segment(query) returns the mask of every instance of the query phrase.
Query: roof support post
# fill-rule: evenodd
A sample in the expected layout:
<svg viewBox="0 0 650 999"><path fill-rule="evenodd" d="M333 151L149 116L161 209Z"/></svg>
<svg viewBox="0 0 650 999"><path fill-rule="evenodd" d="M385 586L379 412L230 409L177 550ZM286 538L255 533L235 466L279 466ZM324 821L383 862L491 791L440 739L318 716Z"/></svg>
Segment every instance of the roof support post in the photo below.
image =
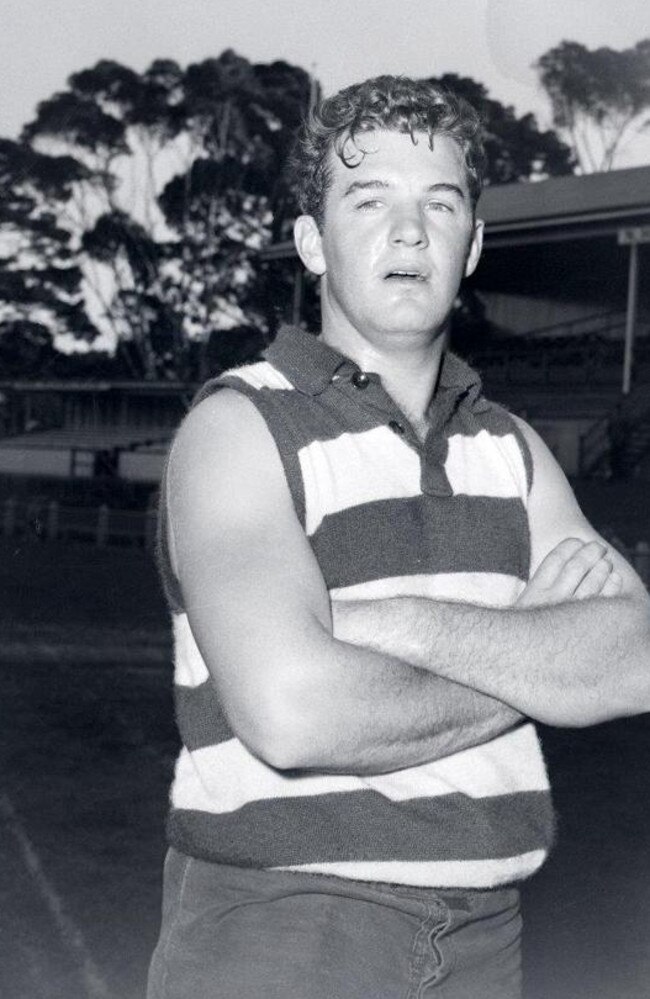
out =
<svg viewBox="0 0 650 999"><path fill-rule="evenodd" d="M626 315L622 391L624 395L629 394L631 387L634 342L638 295L638 242L634 241L630 243L629 252L628 285Z"/></svg>

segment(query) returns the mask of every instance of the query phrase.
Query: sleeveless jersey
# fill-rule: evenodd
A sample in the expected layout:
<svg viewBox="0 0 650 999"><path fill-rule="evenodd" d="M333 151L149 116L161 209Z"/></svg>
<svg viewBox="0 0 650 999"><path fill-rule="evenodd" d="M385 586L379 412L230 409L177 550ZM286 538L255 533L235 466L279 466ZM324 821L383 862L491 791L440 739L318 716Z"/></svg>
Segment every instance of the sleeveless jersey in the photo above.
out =
<svg viewBox="0 0 650 999"><path fill-rule="evenodd" d="M530 548L527 507L533 468L527 446L510 414L482 397L479 377L455 355L446 352L428 418L431 427L423 445L376 375L365 371L309 333L287 327L280 332L262 360L233 370L204 385L194 404L225 385L246 395L261 413L277 445L297 514L318 561L332 600L371 599L408 595L494 606L511 605L529 578ZM436 887L488 887L524 879L542 864L553 837L553 816L547 776L535 728L527 721L488 742L429 763L373 776L276 771L250 753L229 727L184 609L180 587L171 572L165 536L165 502L161 509L161 564L172 611L175 640L175 697L182 746L172 786L168 833L170 844L189 855L229 864L314 872L370 881Z"/></svg>

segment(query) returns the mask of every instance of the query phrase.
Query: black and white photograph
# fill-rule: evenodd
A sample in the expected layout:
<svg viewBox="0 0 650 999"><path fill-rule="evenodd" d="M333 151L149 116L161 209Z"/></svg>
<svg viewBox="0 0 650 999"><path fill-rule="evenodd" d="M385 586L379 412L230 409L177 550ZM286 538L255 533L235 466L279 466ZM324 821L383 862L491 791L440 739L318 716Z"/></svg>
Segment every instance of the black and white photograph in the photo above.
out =
<svg viewBox="0 0 650 999"><path fill-rule="evenodd" d="M9 999L648 999L650 974L650 14L645 0L246 0L3 0L0 60L0 997Z"/></svg>

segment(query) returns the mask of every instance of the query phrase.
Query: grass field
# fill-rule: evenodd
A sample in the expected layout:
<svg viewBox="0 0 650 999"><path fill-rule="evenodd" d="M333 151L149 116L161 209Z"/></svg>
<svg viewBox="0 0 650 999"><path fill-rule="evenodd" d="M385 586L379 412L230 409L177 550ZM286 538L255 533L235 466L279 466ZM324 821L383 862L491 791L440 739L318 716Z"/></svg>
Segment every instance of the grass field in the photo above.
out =
<svg viewBox="0 0 650 999"><path fill-rule="evenodd" d="M0 996L4 999L142 999L148 959L157 934L167 788L177 743L172 714L171 675L166 642L166 614L153 567L142 552L79 546L21 545L0 545L0 625L8 639L0 656L0 750L4 768L0 791ZM525 889L527 999L647 999L650 970L650 719L644 717L580 732L543 732L560 819L558 845L546 868Z"/></svg>

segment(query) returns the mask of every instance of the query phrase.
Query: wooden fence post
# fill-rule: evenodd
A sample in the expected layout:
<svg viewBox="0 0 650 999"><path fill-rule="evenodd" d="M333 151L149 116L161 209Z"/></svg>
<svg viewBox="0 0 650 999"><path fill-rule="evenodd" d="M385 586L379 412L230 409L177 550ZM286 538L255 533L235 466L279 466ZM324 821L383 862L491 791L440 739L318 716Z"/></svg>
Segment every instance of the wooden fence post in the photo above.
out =
<svg viewBox="0 0 650 999"><path fill-rule="evenodd" d="M14 497L10 497L5 500L4 505L2 522L3 524L3 535L6 537L12 537L15 531L16 525L16 501Z"/></svg>
<svg viewBox="0 0 650 999"><path fill-rule="evenodd" d="M101 504L98 509L96 533L96 545L99 547L103 547L106 543L108 535L108 527L109 509L106 504Z"/></svg>

